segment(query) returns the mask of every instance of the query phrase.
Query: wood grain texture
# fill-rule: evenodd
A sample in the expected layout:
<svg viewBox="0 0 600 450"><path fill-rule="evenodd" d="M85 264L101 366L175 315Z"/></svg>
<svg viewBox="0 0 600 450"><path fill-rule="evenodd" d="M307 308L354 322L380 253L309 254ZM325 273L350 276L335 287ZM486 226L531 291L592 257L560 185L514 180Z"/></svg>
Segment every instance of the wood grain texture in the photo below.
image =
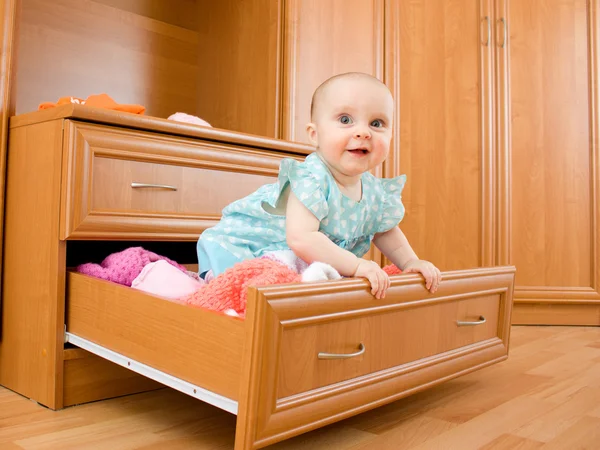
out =
<svg viewBox="0 0 600 450"><path fill-rule="evenodd" d="M563 302L549 303L545 301L538 303L515 303L513 309L512 323L518 325L577 325L600 326L600 305L593 303L583 304L568 302Z"/></svg>
<svg viewBox="0 0 600 450"><path fill-rule="evenodd" d="M65 244L59 241L60 188L62 157L62 120L33 125L26 129L11 130L9 147L18 150L9 152L6 191L6 209L3 284L2 339L0 343L0 384L31 398L51 408L61 408L63 397L63 343L65 263Z"/></svg>
<svg viewBox="0 0 600 450"><path fill-rule="evenodd" d="M67 298L67 331L137 361L233 400L237 400L241 377L241 362L244 346L244 321L206 310L182 305L113 283L76 273L71 271L68 275ZM133 323L130 318L137 318Z"/></svg>
<svg viewBox="0 0 600 450"><path fill-rule="evenodd" d="M589 11L588 28L589 32L590 82L590 107L591 167L590 171L592 184L591 197L592 241L592 264L595 268L591 275L592 280L591 287L600 293L600 186L600 0L590 0L588 7Z"/></svg>
<svg viewBox="0 0 600 450"><path fill-rule="evenodd" d="M67 155L63 170L63 185L61 227L61 239L113 239L196 240L203 230L217 223L225 206L251 193L263 185L276 181L279 165L283 157L294 155L249 149L233 145L170 137L133 130L128 130L69 121L66 125L65 151ZM175 189L147 188L133 188L131 183L144 183L170 186Z"/></svg>
<svg viewBox="0 0 600 450"><path fill-rule="evenodd" d="M514 267L443 273L445 282L434 296L424 289L422 278L409 275L394 276L386 299L374 301L364 280L346 280L324 284L304 284L300 286L269 286L250 289L247 320L255 333L247 336L248 350L244 357L243 376L248 384L243 386L240 395L236 449L259 448L392 401L451 378L505 359L508 349ZM401 347L406 345L415 349L402 348L391 357L375 346L369 358L361 357L354 361L319 361L317 373L325 375L322 379L302 385L304 377L311 378L311 368L316 357L317 345L335 344L333 351L346 351L358 341L367 341L385 330L385 315L391 321L396 310L408 310L431 307L437 311L432 315L444 321L444 307L455 302L468 299L476 308L452 311L452 316L472 315L485 304L486 313L497 315L489 329L470 331L460 337L441 323L441 335L424 337L414 333L402 341ZM439 336L441 346L448 339L462 348L436 347L441 353L431 354L427 344L418 343L423 339L437 341ZM316 324L327 329L320 340L318 333L310 332L299 340L293 337ZM374 319L379 314L383 327L374 322L364 327L354 327L355 317ZM334 365L343 365L354 377L348 380ZM374 337L371 343L385 345ZM293 363L296 369L284 374L280 372L290 370ZM496 299L488 302L495 293Z"/></svg>
<svg viewBox="0 0 600 450"><path fill-rule="evenodd" d="M268 449L279 450L330 449L341 450L410 450L416 447L499 450L550 448L597 448L600 413L600 329L587 327L513 327L511 331L510 357L506 361L399 400L390 404L274 445ZM38 448L91 448L99 445L125 449L142 448L150 450L229 449L234 448L235 416L170 389L113 399L52 412L0 387L0 416L3 425L0 431L0 446L7 449Z"/></svg>
<svg viewBox="0 0 600 450"><path fill-rule="evenodd" d="M492 163L493 159L491 69L493 36L485 46L486 25L481 22L485 14L491 15L491 3L449 0L434 2L421 1L391 2L386 11L387 49L394 72L389 72L386 81L394 90L394 95L399 104L399 121L394 143L394 153L386 166L386 176L406 174L408 178L403 194L406 216L401 226L419 257L430 260L444 271L492 264L493 250L493 192Z"/></svg>
<svg viewBox="0 0 600 450"><path fill-rule="evenodd" d="M339 73L354 71L365 72L383 80L383 18L384 2L380 0L331 0L324 2L317 0L285 0L283 79L281 122L281 138L288 140L308 143L305 128L310 121L310 105L313 92L326 79Z"/></svg>
<svg viewBox="0 0 600 450"><path fill-rule="evenodd" d="M130 0L124 2L85 0L60 0L49 2L42 0L22 0L22 11L19 27L19 45L16 92L16 113L36 110L40 103L46 101L54 102L65 95L86 98L92 94L106 93L119 103L142 104L147 108L147 114L165 118L178 111L196 114L198 90L198 30L189 28L197 15L196 2L189 0L178 1L175 8L169 1L146 0Z"/></svg>
<svg viewBox="0 0 600 450"><path fill-rule="evenodd" d="M223 0L219 1L200 1L197 15L199 36L198 57L199 74L197 80L197 113L214 126L269 137L281 137L279 130L281 75L281 25L284 1L275 0L257 1L249 0Z"/></svg>
<svg viewBox="0 0 600 450"><path fill-rule="evenodd" d="M510 2L509 13L511 141L510 174L512 189L510 200L510 261L517 266L517 297L521 297L520 287L560 288L568 293L564 299L578 299L579 288L593 288L596 300L600 299L595 283L599 268L596 252L599 231L597 225L598 174L590 163L597 164L597 143L592 142L592 111L598 107L590 96L593 61L590 50L592 29L595 20L591 15L598 3L583 0ZM525 66L528 70L515 70Z"/></svg>
<svg viewBox="0 0 600 450"><path fill-rule="evenodd" d="M98 3L116 8L120 10L127 11L145 17L160 21L190 30L198 32L200 15L203 11L205 7L203 0L177 0L177 6L173 8L173 3L162 0L94 0Z"/></svg>
<svg viewBox="0 0 600 450"><path fill-rule="evenodd" d="M511 260L511 217L512 211L511 196L513 191L511 164L511 102L510 97L511 63L510 52L512 41L510 37L510 30L513 24L509 21L508 8L508 2L504 0L497 0L494 5L495 13L493 17L492 26L494 41L495 80L494 89L494 121L495 129L494 140L496 152L496 161L495 174L497 178L497 200L495 216L496 245L497 249L495 263L506 264Z"/></svg>
<svg viewBox="0 0 600 450"><path fill-rule="evenodd" d="M301 326L283 328L281 339L282 356L280 361L278 398L284 398L422 359L497 337L499 328L498 321L500 302L500 294L414 307L409 302L404 309L382 313L364 314L349 320L312 324L307 321ZM366 348L363 356L340 361L321 361L314 357L319 352L344 354L356 352L361 344ZM482 315L487 321L481 325L458 327L457 321L478 321Z"/></svg>
<svg viewBox="0 0 600 450"><path fill-rule="evenodd" d="M64 407L115 397L164 388L164 386L152 380L104 359L80 349L64 349L64 385L63 390L64 396L63 403Z"/></svg>

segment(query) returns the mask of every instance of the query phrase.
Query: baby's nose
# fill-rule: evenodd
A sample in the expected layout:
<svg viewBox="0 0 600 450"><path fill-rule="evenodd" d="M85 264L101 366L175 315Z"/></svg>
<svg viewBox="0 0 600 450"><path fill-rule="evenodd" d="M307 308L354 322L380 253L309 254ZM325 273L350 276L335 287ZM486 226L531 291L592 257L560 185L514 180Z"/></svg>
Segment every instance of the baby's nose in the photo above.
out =
<svg viewBox="0 0 600 450"><path fill-rule="evenodd" d="M355 131L355 138L362 139L369 139L371 136L370 132L365 128L360 128Z"/></svg>

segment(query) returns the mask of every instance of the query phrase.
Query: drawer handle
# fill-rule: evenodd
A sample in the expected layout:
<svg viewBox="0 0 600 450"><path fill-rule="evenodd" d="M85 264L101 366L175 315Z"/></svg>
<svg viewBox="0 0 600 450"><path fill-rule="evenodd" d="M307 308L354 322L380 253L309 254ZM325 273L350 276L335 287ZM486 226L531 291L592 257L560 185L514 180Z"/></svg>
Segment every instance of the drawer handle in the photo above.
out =
<svg viewBox="0 0 600 450"><path fill-rule="evenodd" d="M346 359L358 356L364 354L366 349L363 343L360 343L358 351L354 353L342 354L331 353L319 352L318 355L318 359Z"/></svg>
<svg viewBox="0 0 600 450"><path fill-rule="evenodd" d="M144 183L132 182L131 185L132 188L151 188L166 189L170 190L177 191L177 187L169 185L155 184Z"/></svg>
<svg viewBox="0 0 600 450"><path fill-rule="evenodd" d="M479 320L477 321L458 321L457 319L457 326L471 326L480 325L486 323L486 318L483 316L479 316Z"/></svg>

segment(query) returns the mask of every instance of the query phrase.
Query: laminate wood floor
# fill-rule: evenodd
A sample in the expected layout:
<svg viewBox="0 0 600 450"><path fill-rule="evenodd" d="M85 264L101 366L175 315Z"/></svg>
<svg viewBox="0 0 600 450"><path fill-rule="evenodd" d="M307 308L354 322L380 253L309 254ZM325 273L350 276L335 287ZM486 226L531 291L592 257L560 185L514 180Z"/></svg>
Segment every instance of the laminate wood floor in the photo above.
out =
<svg viewBox="0 0 600 450"><path fill-rule="evenodd" d="M324 449L328 450L475 449L493 450L508 449L600 449L600 327L517 327L511 330L511 346L508 360L388 405L272 446L270 450ZM181 449L233 449L236 417L170 389L166 389L68 408L57 412L46 409L4 388L0 388L0 449L110 449L176 450Z"/></svg>

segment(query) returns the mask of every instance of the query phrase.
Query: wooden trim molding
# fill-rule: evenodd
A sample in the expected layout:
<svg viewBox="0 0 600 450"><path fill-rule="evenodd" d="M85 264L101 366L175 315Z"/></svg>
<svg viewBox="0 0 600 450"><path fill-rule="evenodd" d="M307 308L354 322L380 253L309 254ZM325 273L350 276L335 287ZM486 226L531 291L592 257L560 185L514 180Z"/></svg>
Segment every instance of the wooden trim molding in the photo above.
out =
<svg viewBox="0 0 600 450"><path fill-rule="evenodd" d="M278 1L276 15L277 15L276 40L276 48L275 63L276 67L275 84L275 112L274 135L275 139L283 139L282 121L283 117L283 104L282 97L285 92L283 84L286 78L285 65L285 55L284 51L285 47L284 31L285 17L285 3Z"/></svg>
<svg viewBox="0 0 600 450"><path fill-rule="evenodd" d="M384 17L384 50L383 73L383 81L391 91L394 99L394 120L393 124L394 134L392 141L389 155L383 165L383 176L387 178L391 178L400 174L400 116L400 71L400 32L399 25L400 21L399 16L399 6L397 2L391 1L385 1L384 6L385 10Z"/></svg>
<svg viewBox="0 0 600 450"><path fill-rule="evenodd" d="M599 52L600 44L600 0L589 0L588 5L589 64L590 102L590 134L591 156L590 160L592 191L590 196L591 200L591 228L592 287L600 295L600 207L600 142L600 90L598 86L600 73L600 56Z"/></svg>
<svg viewBox="0 0 600 450"><path fill-rule="evenodd" d="M494 21L493 6L490 0L480 0L480 14L481 21L480 34L480 71L481 89L480 94L481 122L480 126L481 152L481 159L482 163L481 172L481 266L490 266L494 265L496 235L494 227L496 203L496 177L494 173L495 150L494 143L494 108L493 104L494 96L494 41L492 31L492 25Z"/></svg>
<svg viewBox="0 0 600 450"><path fill-rule="evenodd" d="M555 325L600 326L600 304L552 304L545 302L543 303L515 303L512 312L512 325Z"/></svg>
<svg viewBox="0 0 600 450"><path fill-rule="evenodd" d="M279 136L293 142L295 138L294 115L293 113L296 109L295 97L296 87L298 36L298 9L297 0L286 0L281 15L283 23L283 38L281 47L283 51L282 62L282 80L283 92L281 96L281 114Z"/></svg>
<svg viewBox="0 0 600 450"><path fill-rule="evenodd" d="M499 33L504 33L497 25L497 21L501 18L505 18L507 27L506 34L502 39L507 39L510 35L510 22L506 20L509 16L508 7L508 1L502 0L496 3L496 12L492 26L492 32L495 51L496 87L495 91L496 111L495 126L496 136L495 140L496 148L496 187L497 193L496 216L496 228L497 244L496 263L502 265L512 261L511 252L511 147L510 124L510 93L509 89L510 69L510 43L508 42L502 47L499 43Z"/></svg>
<svg viewBox="0 0 600 450"><path fill-rule="evenodd" d="M374 63L373 74L379 79L385 82L384 80L385 74L384 57L385 45L385 20L384 13L385 7L384 0L373 0L374 32Z"/></svg>
<svg viewBox="0 0 600 450"><path fill-rule="evenodd" d="M534 287L529 286L525 287L515 287L515 303L527 303L541 301L548 303L565 303L574 304L595 303L600 302L600 295L595 288L587 287Z"/></svg>

